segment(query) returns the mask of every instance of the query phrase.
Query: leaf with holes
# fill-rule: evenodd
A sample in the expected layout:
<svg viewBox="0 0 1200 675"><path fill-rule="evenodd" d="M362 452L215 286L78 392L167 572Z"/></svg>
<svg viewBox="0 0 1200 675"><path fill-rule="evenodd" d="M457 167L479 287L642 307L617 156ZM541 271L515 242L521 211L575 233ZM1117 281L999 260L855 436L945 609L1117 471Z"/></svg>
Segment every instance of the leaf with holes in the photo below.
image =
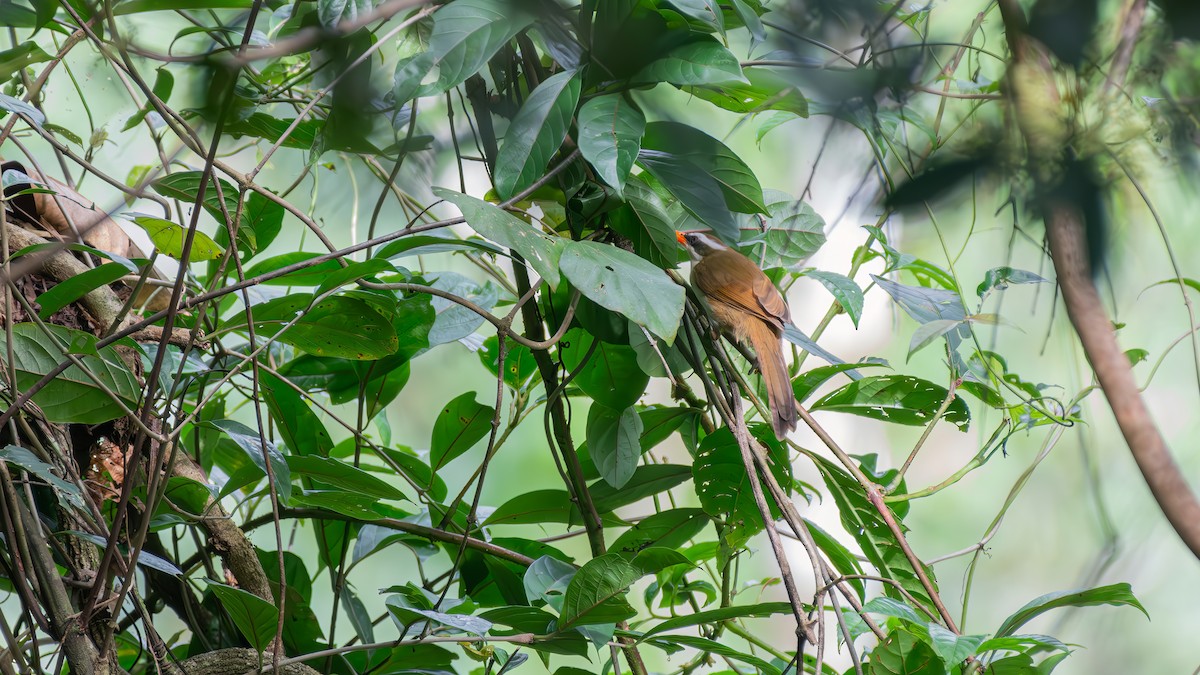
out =
<svg viewBox="0 0 1200 675"><path fill-rule="evenodd" d="M737 440L728 428L722 428L702 439L692 470L697 496L705 512L716 519L722 519L726 523L725 538L730 548L737 549L763 529L763 518L756 504ZM791 481L785 453L781 458L779 445L775 444L770 455L772 471L780 485L787 486ZM775 500L767 493L766 499L774 517L778 517L779 511Z"/></svg>
<svg viewBox="0 0 1200 675"><path fill-rule="evenodd" d="M885 375L866 377L852 382L826 395L811 405L810 411L824 410L851 414L892 423L913 426L920 426L933 422L938 410L949 394L945 388L925 380L907 375ZM970 412L964 401L955 395L942 417L954 424L962 431L966 431L970 421Z"/></svg>
<svg viewBox="0 0 1200 675"><path fill-rule="evenodd" d="M572 241L565 247L560 262L560 269L567 279L589 299L605 308L624 315L636 324L643 326L669 343L673 342L682 317L684 306L684 289L676 284L659 268L644 259L615 246L592 241Z"/></svg>

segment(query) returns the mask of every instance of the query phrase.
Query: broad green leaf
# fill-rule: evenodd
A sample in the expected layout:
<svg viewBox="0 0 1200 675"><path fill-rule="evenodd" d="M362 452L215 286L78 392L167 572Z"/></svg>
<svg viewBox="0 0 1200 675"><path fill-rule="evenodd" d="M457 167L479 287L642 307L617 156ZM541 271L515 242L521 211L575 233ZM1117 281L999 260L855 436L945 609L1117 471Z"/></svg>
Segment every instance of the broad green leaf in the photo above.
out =
<svg viewBox="0 0 1200 675"><path fill-rule="evenodd" d="M43 321L47 320L52 314L96 289L110 284L130 273L137 274L137 267L131 270L121 263L110 262L77 275L59 283L37 297L37 302L39 306L38 315Z"/></svg>
<svg viewBox="0 0 1200 675"><path fill-rule="evenodd" d="M565 593L558 626L559 631L581 625L616 623L633 617L637 614L624 597L630 585L646 574L642 569L623 557L615 554L605 554L587 562L572 578Z"/></svg>
<svg viewBox="0 0 1200 675"><path fill-rule="evenodd" d="M179 578L183 578L183 571L172 562L145 550L141 550L138 555L137 564L146 568L151 569ZM106 537L95 534L73 530L69 530L64 533L90 542L103 549L108 547L110 543ZM123 555L128 555L128 547L124 545L118 545L119 549Z"/></svg>
<svg viewBox="0 0 1200 675"><path fill-rule="evenodd" d="M835 569L844 576L862 575L864 571L857 557L846 548L841 542L810 520L804 519L816 545L826 556ZM857 591L860 601L865 598L865 585L863 579L847 579L846 583Z"/></svg>
<svg viewBox="0 0 1200 675"><path fill-rule="evenodd" d="M249 10L253 5L252 0L124 0L114 6L113 11L114 15L124 15L155 11L195 11L215 9L230 9Z"/></svg>
<svg viewBox="0 0 1200 675"><path fill-rule="evenodd" d="M716 0L670 0L670 5L686 16L703 24L714 31L724 35L725 26L722 11Z"/></svg>
<svg viewBox="0 0 1200 675"><path fill-rule="evenodd" d="M534 561L527 570L523 577L523 586L529 603L543 601L557 610L561 610L563 596L568 585L577 572L577 567L546 554Z"/></svg>
<svg viewBox="0 0 1200 675"><path fill-rule="evenodd" d="M763 191L756 176L740 158L722 142L689 125L675 122L652 122L647 125L642 148L667 153L694 170L702 171L717 180L731 210L743 213L771 213L764 203Z"/></svg>
<svg viewBox="0 0 1200 675"><path fill-rule="evenodd" d="M273 420L288 448L297 455L314 455L323 457L328 456L334 444L325 426L297 391L289 384L269 373L263 372L260 376L263 397Z"/></svg>
<svg viewBox="0 0 1200 675"><path fill-rule="evenodd" d="M635 470L634 475L621 489L616 489L604 482L593 483L589 488L595 507L599 513L605 514L619 508L671 489L685 482L692 477L692 470L688 466L669 464L653 464L640 466Z"/></svg>
<svg viewBox="0 0 1200 675"><path fill-rule="evenodd" d="M50 484L54 489L55 493L72 506L81 510L86 508L81 490L77 485L70 483L53 473L53 467L40 459L30 451L24 448L9 444L0 449L0 461L4 462L27 471Z"/></svg>
<svg viewBox="0 0 1200 675"><path fill-rule="evenodd" d="M372 496L341 490L304 490L297 494L293 494L289 500L293 507L305 507L326 510L343 515L355 520L366 521L379 520L385 516L377 507L379 500ZM334 541L344 530L330 528L318 532L318 540L323 549L321 556L336 562L344 550L341 540ZM323 564L329 565L327 559Z"/></svg>
<svg viewBox="0 0 1200 675"><path fill-rule="evenodd" d="M399 339L391 322L366 301L355 297L334 296L323 299L314 306L309 306L313 299L311 294L303 293L278 298L251 307L257 338L271 337L314 355L359 360L379 359L396 352L399 347ZM240 312L225 328L236 330L245 330L245 314Z"/></svg>
<svg viewBox="0 0 1200 675"><path fill-rule="evenodd" d="M763 112L769 110L783 111L802 118L808 117L808 103L795 84L765 68L751 68L742 72L747 82L735 82L683 87L684 91L726 110L743 114Z"/></svg>
<svg viewBox="0 0 1200 675"><path fill-rule="evenodd" d="M945 675L950 664L944 664L931 646L907 630L898 629L892 631L882 643L872 650L870 657L871 675Z"/></svg>
<svg viewBox="0 0 1200 675"><path fill-rule="evenodd" d="M570 242L563 251L559 267L566 278L589 299L601 306L625 316L635 323L643 326L669 343L673 342L683 313L684 303L684 289L676 284L659 268L644 259L615 246L587 240Z"/></svg>
<svg viewBox="0 0 1200 675"><path fill-rule="evenodd" d="M640 149L646 123L644 114L624 96L617 93L594 98L583 104L578 113L578 144L583 156L593 167L604 182L621 193Z"/></svg>
<svg viewBox="0 0 1200 675"><path fill-rule="evenodd" d="M609 216L610 227L632 241L636 253L654 264L665 269L673 268L677 265L681 249L676 238L673 222L661 197L640 179L635 177L623 186L626 205L612 212Z"/></svg>
<svg viewBox="0 0 1200 675"><path fill-rule="evenodd" d="M559 353L568 371L576 373L572 382L594 400L613 409L621 410L637 402L643 395L649 379L637 364L636 352L628 346L601 342L582 329L575 328L568 331L559 345ZM584 362L590 351L590 357Z"/></svg>
<svg viewBox="0 0 1200 675"><path fill-rule="evenodd" d="M558 287L560 258L565 244L563 239L549 235L511 214L485 201L436 186L433 190L435 195L452 203L459 208L467 222L474 230L484 237L511 249L522 256L550 286L552 290Z"/></svg>
<svg viewBox="0 0 1200 675"><path fill-rule="evenodd" d="M444 231L438 231L430 235L412 235L391 242L380 248L373 256L379 258L399 258L413 255L465 250L476 250L495 255L505 255L504 249L478 237L473 237L466 239L459 239L446 235ZM443 188L433 187L435 193Z"/></svg>
<svg viewBox="0 0 1200 675"><path fill-rule="evenodd" d="M1052 609L1063 607L1082 607L1102 605L1125 606L1135 607L1149 618L1148 613L1132 593L1130 585L1125 582L1091 589L1064 591L1047 594L1033 600L1007 618L995 632L997 638L1010 636L1023 625L1037 616Z"/></svg>
<svg viewBox="0 0 1200 675"><path fill-rule="evenodd" d="M317 12L321 25L327 29L335 29L341 22L353 22L360 16L370 12L374 6L373 0L317 0Z"/></svg>
<svg viewBox="0 0 1200 675"><path fill-rule="evenodd" d="M256 112L246 118L227 122L223 129L223 133L235 137L250 136L264 139L272 143L279 143L283 147L303 149L311 149L320 132L324 121L316 118L306 118L297 123L294 118L277 118L262 112Z"/></svg>
<svg viewBox="0 0 1200 675"><path fill-rule="evenodd" d="M685 216L691 216L693 223L706 225L727 244L736 245L740 238L740 227L727 203L717 180L710 174L699 170L669 153L643 147L639 154L638 163L654 180L663 185L677 201ZM692 229L691 225L674 222L671 230Z"/></svg>
<svg viewBox="0 0 1200 675"><path fill-rule="evenodd" d="M544 171L551 157L558 151L570 126L580 94L581 80L576 71L564 71L550 77L531 92L510 125L498 153L493 179L497 193L504 199L510 198L534 183Z"/></svg>
<svg viewBox="0 0 1200 675"><path fill-rule="evenodd" d="M1025 270L1009 267L999 267L988 270L985 274L984 278L976 289L977 295L982 298L994 290L1005 290L1009 284L1049 283L1048 280L1034 273Z"/></svg>
<svg viewBox="0 0 1200 675"><path fill-rule="evenodd" d="M283 206L258 192L250 191L247 195L243 207L242 222L239 231L239 246L245 251L251 254L259 252L269 246L280 233L285 212ZM243 229L248 229L249 233L243 233ZM252 238L246 235L252 234Z"/></svg>
<svg viewBox="0 0 1200 675"><path fill-rule="evenodd" d="M819 387L827 381L837 375L844 372L852 373L859 368L887 366L886 364L878 363L842 363L815 368L800 374L793 382L793 390L798 401L802 403Z"/></svg>
<svg viewBox="0 0 1200 675"><path fill-rule="evenodd" d="M532 350L508 337L505 353L505 359L502 376L506 384L515 389L521 388L536 371L537 367ZM477 353L481 361L491 374L498 377L502 374L499 362L499 339L496 334L485 339Z"/></svg>
<svg viewBox="0 0 1200 675"><path fill-rule="evenodd" d="M264 442L262 434L234 420L212 420L208 424L222 431L237 445L254 464L263 476L270 476L281 501L287 503L291 497L291 472L286 458L269 439Z"/></svg>
<svg viewBox="0 0 1200 675"><path fill-rule="evenodd" d="M643 430L642 421L633 406L620 410L615 410L599 403L594 403L589 411L587 422L587 444L593 462L606 482L615 488L621 488L632 478L641 454L639 439Z"/></svg>
<svg viewBox="0 0 1200 675"><path fill-rule="evenodd" d="M631 556L644 549L654 546L659 546L678 549L683 548L687 541L698 535L711 520L700 508L673 508L662 512L654 514L641 520L609 545L609 552Z"/></svg>
<svg viewBox="0 0 1200 675"><path fill-rule="evenodd" d="M181 260L188 231L174 222L147 215L139 215L132 219L143 229L160 252L174 259ZM194 233L188 260L218 260L224 253L224 249L208 236L198 230Z"/></svg>
<svg viewBox="0 0 1200 675"><path fill-rule="evenodd" d="M654 83L663 82L681 86L694 85L708 85L746 81L738 59L714 38L706 37L675 47L663 57L647 65L631 79L637 83Z"/></svg>
<svg viewBox="0 0 1200 675"><path fill-rule="evenodd" d="M406 500L405 495L395 487L362 469L338 460L314 455L304 456L292 455L285 458L292 474L302 475L330 486L381 499Z"/></svg>
<svg viewBox="0 0 1200 675"><path fill-rule="evenodd" d="M901 619L922 627L926 622L921 614L904 602L888 597L877 597L864 604L863 611Z"/></svg>
<svg viewBox="0 0 1200 675"><path fill-rule="evenodd" d="M179 200L188 204L196 204L203 173L199 171L186 171L166 175L154 181L151 186L155 191L166 197ZM230 183L219 178L216 184L220 186L220 199L210 177L201 205L220 225L226 222L226 212L231 219L237 211L239 191Z"/></svg>
<svg viewBox="0 0 1200 675"><path fill-rule="evenodd" d="M7 82L13 75L30 65L49 61L53 58L36 43L32 41L26 41L8 50L0 51L0 82ZM28 105L6 94L4 101L9 103L1 108L28 115ZM34 123L40 125L44 120L44 116L40 113L29 115ZM13 106L13 102L20 104L20 106Z"/></svg>
<svg viewBox="0 0 1200 675"><path fill-rule="evenodd" d="M913 426L923 426L934 421L936 413L949 393L945 388L922 379L907 375L885 375L865 377L854 381L822 397L809 408L813 411L820 410L846 413L897 424ZM955 396L943 415L944 419L954 424L962 431L966 430L970 421L969 409L961 398Z"/></svg>
<svg viewBox="0 0 1200 675"><path fill-rule="evenodd" d="M781 669L757 657L739 650L720 642L697 636L672 634L656 636L645 642L664 649L668 646L684 646L693 648L706 653L715 654L749 664L765 675L781 675Z"/></svg>
<svg viewBox="0 0 1200 675"><path fill-rule="evenodd" d="M772 616L778 614L788 614L792 612L791 605L786 602L768 602L751 605L733 606L699 612L666 620L655 625L644 633L638 640L645 640L663 632L710 623L718 623L733 619Z"/></svg>
<svg viewBox="0 0 1200 675"><path fill-rule="evenodd" d="M152 90L154 96L164 102L168 100L173 89L174 83L174 76L165 66L157 69L155 80ZM121 131L127 131L137 126L155 108L148 102L137 112L129 118Z"/></svg>
<svg viewBox="0 0 1200 675"><path fill-rule="evenodd" d="M936 623L928 623L927 628L931 645L934 650L948 667L953 667L971 656L975 655L977 650L987 636L983 635L959 635Z"/></svg>
<svg viewBox="0 0 1200 675"><path fill-rule="evenodd" d="M125 414L120 402L128 409L137 409L141 396L141 386L112 345L96 350L96 338L91 334L50 324L44 326L53 339L34 323L17 323L12 326L12 350L17 389L22 391L29 388L67 359L64 350L74 353L83 366L100 381L98 385L78 365L71 365L35 394L32 399L49 422L59 423L97 424L115 419ZM9 349L4 331L0 331L0 363L7 369ZM117 396L115 401L100 385Z"/></svg>
<svg viewBox="0 0 1200 675"><path fill-rule="evenodd" d="M939 319L920 325L911 337L907 355L909 359L914 354L951 331L955 330L964 322L947 319Z"/></svg>
<svg viewBox="0 0 1200 675"><path fill-rule="evenodd" d="M435 312L436 317L426 336L431 347L468 338L483 324L484 319L476 310L444 297L434 295L429 300ZM498 300L498 288L489 281L481 284L470 278L455 272L440 272L433 281L431 286L459 298L462 298L485 310L490 310Z"/></svg>
<svg viewBox="0 0 1200 675"><path fill-rule="evenodd" d="M704 511L714 518L724 520L726 542L732 550L738 548L763 529L763 518L755 502L750 482L737 441L727 428L722 428L702 439L692 469L697 496ZM787 486L791 482L785 454L780 456L780 445L771 449L772 471L780 485ZM773 515L778 518L778 506L770 494L766 493L766 499Z"/></svg>
<svg viewBox="0 0 1200 675"><path fill-rule="evenodd" d="M1034 648L1057 650L1064 652L1071 652L1070 647L1052 636L1033 634L1023 634L989 639L980 644L976 652L982 654L989 651L1024 651Z"/></svg>
<svg viewBox="0 0 1200 675"><path fill-rule="evenodd" d="M861 288L851 279L841 274L813 269L804 271L804 276L817 280L832 294L857 328L862 312L865 298Z"/></svg>
<svg viewBox="0 0 1200 675"><path fill-rule="evenodd" d="M890 530L877 510L868 499L863 489L853 477L840 467L827 460L818 459L816 463L828 490L836 505L845 531L852 536L867 559L884 577L894 580L926 606L931 606L924 588L903 551L896 542ZM884 590L893 600L901 595L889 585L884 585Z"/></svg>
<svg viewBox="0 0 1200 675"><path fill-rule="evenodd" d="M429 39L429 63L416 65L413 70L419 72L422 68L426 71L435 64L439 69L436 91L444 91L460 84L470 76L480 71L498 50L532 22L533 17L518 7L503 0L456 0L443 6L433 16L433 29ZM396 77L398 82L402 77L398 70ZM396 102L400 104L407 100L398 98Z"/></svg>
<svg viewBox="0 0 1200 675"><path fill-rule="evenodd" d="M742 242L742 245L761 242L764 247L762 267L790 267L801 263L819 250L826 240L824 221L806 201L796 199L787 193L775 190L767 190L763 193L769 212L764 232ZM742 229L757 232L761 227L754 216L739 216Z"/></svg>
<svg viewBox="0 0 1200 675"><path fill-rule="evenodd" d="M218 599L239 630L256 651L262 651L273 639L277 629L279 614L275 605L247 591L209 580L208 587Z"/></svg>
<svg viewBox="0 0 1200 675"><path fill-rule="evenodd" d="M431 467L435 473L451 461L464 453L489 433L495 411L492 407L477 402L473 390L458 396L449 402L439 414L434 424L430 448Z"/></svg>
<svg viewBox="0 0 1200 675"><path fill-rule="evenodd" d="M733 10L741 20L751 35L751 52L755 46L767 40L763 24L757 13L747 4L745 0L730 0Z"/></svg>

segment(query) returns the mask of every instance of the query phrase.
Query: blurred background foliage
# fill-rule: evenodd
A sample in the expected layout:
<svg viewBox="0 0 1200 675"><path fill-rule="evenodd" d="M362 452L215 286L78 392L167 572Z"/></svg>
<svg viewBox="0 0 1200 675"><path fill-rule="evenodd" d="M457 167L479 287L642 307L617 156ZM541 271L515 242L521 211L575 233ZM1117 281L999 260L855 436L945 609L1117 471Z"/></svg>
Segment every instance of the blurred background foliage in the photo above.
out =
<svg viewBox="0 0 1200 675"><path fill-rule="evenodd" d="M1193 333L1195 156L1199 18L1185 0L1023 2L1029 33L1053 68L1040 149L1017 129L1035 113L1011 102L1011 59L998 3L658 0L382 1L125 0L107 4L14 0L0 6L8 43L0 54L0 134L8 224L19 226L18 199L67 187L112 214L141 250L116 259L91 240L76 253L91 267L128 263L124 283L178 284L179 302L131 310L142 323L199 331L182 345L141 340L134 370L145 386L127 401L159 425L148 435L86 377L78 406L51 384L20 414L12 404L65 353L12 304L25 287L5 290L6 436L5 667L86 672L106 664L141 673L223 649L269 650L280 630L280 660L323 652L306 664L320 672L613 672L785 672L797 648L797 624L773 549L785 554L820 647L807 643L803 668L842 672L1190 672L1200 570L1147 493L1061 308L1036 204L1050 190L1065 189L1086 215L1093 272L1151 410L1185 474L1200 483L1196 420L1200 357ZM853 612L837 613L784 512L759 515L721 393L758 380L747 360L712 341L702 311L665 272L686 261L672 230L709 229L762 264L790 300L796 394L855 465L842 465L808 427L780 445L748 401L745 418L834 570L868 576L846 582L840 602L865 601L875 632ZM99 543L116 561L91 562L56 547L46 572L66 574L68 611L46 599L54 583L21 581L32 553L12 544L24 512L41 539ZM218 550L226 541L197 514L223 508L251 539L274 597L281 569L288 584L283 611ZM861 469L881 486L913 552L936 573L924 586L852 472ZM105 341L142 326L73 325L84 352L120 370ZM146 452L187 453L203 474L148 470ZM73 651L58 622L80 611L92 653ZM94 274L58 293L67 304L115 279ZM527 349L495 337L509 328L548 349ZM1030 156L1049 152L1066 168L1052 175ZM644 537L637 522L671 525ZM763 527L786 535L776 548Z"/></svg>

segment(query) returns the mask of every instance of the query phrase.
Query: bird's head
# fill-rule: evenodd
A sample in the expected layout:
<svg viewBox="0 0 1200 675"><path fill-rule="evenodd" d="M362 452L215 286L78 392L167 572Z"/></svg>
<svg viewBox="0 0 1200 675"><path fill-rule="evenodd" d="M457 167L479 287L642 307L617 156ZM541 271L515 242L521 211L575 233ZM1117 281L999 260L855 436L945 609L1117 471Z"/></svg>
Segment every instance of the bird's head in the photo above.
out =
<svg viewBox="0 0 1200 675"><path fill-rule="evenodd" d="M700 259L720 251L729 250L728 246L709 233L698 231L690 231L686 232L676 231L677 240L686 247L693 258Z"/></svg>

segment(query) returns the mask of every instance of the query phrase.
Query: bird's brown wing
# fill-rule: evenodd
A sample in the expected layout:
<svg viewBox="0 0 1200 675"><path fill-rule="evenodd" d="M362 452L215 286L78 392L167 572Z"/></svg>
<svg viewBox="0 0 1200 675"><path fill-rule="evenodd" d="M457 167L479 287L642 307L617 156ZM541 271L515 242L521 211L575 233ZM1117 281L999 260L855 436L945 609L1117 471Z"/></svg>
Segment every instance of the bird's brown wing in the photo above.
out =
<svg viewBox="0 0 1200 675"><path fill-rule="evenodd" d="M791 321L789 310L782 296L766 275L746 257L734 251L714 253L697 263L697 270L693 274L693 283L713 302L721 303L756 316L779 332ZM746 278L753 280L749 287L745 282Z"/></svg>

